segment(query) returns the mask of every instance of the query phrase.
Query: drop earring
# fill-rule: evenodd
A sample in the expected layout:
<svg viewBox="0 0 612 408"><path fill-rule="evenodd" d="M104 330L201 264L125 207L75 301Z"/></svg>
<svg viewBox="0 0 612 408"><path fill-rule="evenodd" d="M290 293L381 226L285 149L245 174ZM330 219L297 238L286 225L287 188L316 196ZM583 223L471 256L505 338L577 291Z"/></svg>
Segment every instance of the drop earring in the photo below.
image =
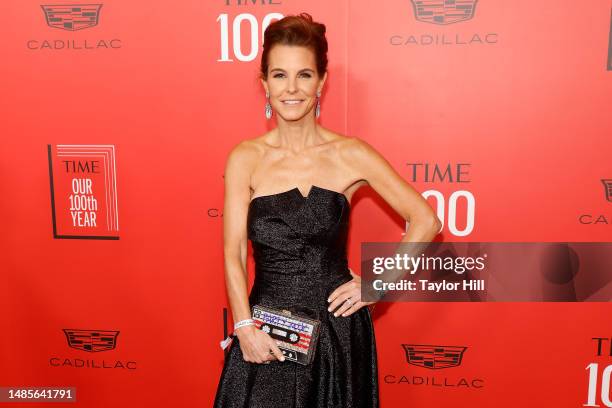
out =
<svg viewBox="0 0 612 408"><path fill-rule="evenodd" d="M267 101L265 107L265 115L268 120L271 119L272 115L272 108L269 99L269 94L270 93L266 92L266 99Z"/></svg>
<svg viewBox="0 0 612 408"><path fill-rule="evenodd" d="M315 112L315 116L318 118L320 115L320 91L317 91L317 102Z"/></svg>

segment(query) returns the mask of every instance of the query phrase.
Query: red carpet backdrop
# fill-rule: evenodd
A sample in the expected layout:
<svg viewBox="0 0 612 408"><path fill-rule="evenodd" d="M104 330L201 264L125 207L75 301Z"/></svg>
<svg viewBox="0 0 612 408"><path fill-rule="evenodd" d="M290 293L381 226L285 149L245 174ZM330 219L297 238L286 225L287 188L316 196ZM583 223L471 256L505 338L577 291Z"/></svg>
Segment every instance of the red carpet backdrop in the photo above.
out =
<svg viewBox="0 0 612 408"><path fill-rule="evenodd" d="M219 344L233 324L225 292L222 243L223 171L227 154L239 141L260 135L275 125L264 117L265 96L257 76L263 30L272 20L304 11L326 25L329 44L329 77L322 96L321 125L372 144L426 198L444 222L439 242L608 242L612 236L612 33L611 1L390 0L382 2L359 0L185 0L173 3L149 0L62 4L11 0L3 2L0 69L2 126L0 201L3 220L0 297L2 332L0 339L0 387L73 387L76 393L76 407L210 407L225 355ZM510 303L418 303L381 303L374 311L382 407L612 407L610 388L612 365L612 331L609 302ZM353 197L349 246L349 267L359 273L361 242L398 242L408 225L370 188L363 188ZM253 259L249 258L249 275L252 283ZM39 403L2 405L43 406Z"/></svg>

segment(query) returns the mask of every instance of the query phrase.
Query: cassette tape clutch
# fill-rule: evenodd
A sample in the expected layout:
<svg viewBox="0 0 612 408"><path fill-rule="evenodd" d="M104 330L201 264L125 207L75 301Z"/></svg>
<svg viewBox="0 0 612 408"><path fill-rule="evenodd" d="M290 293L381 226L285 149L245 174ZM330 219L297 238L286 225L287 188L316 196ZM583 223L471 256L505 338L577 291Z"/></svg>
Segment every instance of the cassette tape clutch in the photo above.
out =
<svg viewBox="0 0 612 408"><path fill-rule="evenodd" d="M260 305L254 305L252 308L252 316L256 326L276 340L277 345L287 360L293 361L303 365L307 365L311 363L313 359L319 335L321 320L314 319L296 314L284 309L278 309Z"/></svg>

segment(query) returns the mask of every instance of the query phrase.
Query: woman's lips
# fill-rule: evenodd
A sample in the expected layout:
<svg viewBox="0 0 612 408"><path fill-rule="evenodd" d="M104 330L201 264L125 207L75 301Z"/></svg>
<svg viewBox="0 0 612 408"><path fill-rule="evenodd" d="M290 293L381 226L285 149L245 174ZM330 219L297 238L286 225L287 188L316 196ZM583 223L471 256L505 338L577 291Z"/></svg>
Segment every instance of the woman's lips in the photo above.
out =
<svg viewBox="0 0 612 408"><path fill-rule="evenodd" d="M281 101L286 105L292 106L297 105L304 101L302 100L284 100L286 101Z"/></svg>

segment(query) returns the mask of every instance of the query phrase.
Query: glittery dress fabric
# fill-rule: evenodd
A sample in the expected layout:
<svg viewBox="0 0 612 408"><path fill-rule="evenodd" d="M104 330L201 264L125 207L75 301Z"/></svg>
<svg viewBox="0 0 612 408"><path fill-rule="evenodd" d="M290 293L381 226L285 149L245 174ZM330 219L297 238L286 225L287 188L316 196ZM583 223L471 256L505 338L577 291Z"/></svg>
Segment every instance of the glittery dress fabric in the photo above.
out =
<svg viewBox="0 0 612 408"><path fill-rule="evenodd" d="M249 205L247 220L248 237L252 243L255 266L255 280L249 296L250 305L258 304L290 310L294 313L322 320L321 327L313 361L307 366L287 360L283 362L274 359L270 364L251 363L243 360L238 337L234 336L226 354L214 402L214 408L254 407L325 408L379 407L377 355L374 330L369 309L365 306L347 317L334 317L332 312L327 311L327 298L336 287L352 279L348 267L346 252L350 204L344 194L313 185L305 198L297 187L281 193L255 197Z"/></svg>

